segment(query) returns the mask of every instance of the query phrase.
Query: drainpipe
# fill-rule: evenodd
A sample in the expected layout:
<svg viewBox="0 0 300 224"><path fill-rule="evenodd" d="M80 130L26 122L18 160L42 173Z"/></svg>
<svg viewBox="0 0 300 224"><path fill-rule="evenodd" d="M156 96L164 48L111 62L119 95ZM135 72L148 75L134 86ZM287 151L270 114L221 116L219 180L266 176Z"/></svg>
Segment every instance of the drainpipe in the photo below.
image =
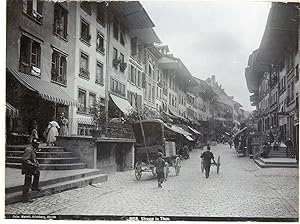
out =
<svg viewBox="0 0 300 224"><path fill-rule="evenodd" d="M108 92L109 76L110 78L109 71L109 64L110 48L109 50L110 42L110 20L107 24L107 33L106 50L106 67L105 84L105 121L108 122L108 108L109 96Z"/></svg>

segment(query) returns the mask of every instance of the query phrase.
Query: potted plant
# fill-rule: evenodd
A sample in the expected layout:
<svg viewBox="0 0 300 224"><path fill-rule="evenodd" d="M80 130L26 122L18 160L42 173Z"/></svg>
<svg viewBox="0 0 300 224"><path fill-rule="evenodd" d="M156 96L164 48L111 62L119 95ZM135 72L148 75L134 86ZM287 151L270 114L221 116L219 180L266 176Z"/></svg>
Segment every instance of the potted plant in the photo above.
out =
<svg viewBox="0 0 300 224"><path fill-rule="evenodd" d="M127 63L123 62L121 62L119 66L121 71L125 71L125 70L127 67Z"/></svg>
<svg viewBox="0 0 300 224"><path fill-rule="evenodd" d="M118 66L121 62L121 60L119 59L114 59L113 61L113 65L116 69Z"/></svg>

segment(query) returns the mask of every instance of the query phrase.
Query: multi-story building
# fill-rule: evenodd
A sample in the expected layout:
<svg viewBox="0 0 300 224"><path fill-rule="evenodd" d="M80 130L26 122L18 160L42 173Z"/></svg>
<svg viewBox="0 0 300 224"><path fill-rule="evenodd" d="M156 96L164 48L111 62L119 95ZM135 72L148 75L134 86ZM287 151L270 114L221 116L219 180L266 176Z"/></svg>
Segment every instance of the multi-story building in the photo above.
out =
<svg viewBox="0 0 300 224"><path fill-rule="evenodd" d="M39 135L41 135L50 119L63 111L72 114L77 113L75 91L79 77L79 67L74 66L76 59L76 48L71 46L78 44L78 37L74 28L76 23L75 19L77 4L73 2L71 3L62 3L46 2L34 0L35 1L16 1L7 3L7 31L6 35L7 43L7 101L18 108L21 112L19 117L15 126L18 130L12 130L21 133L28 133L30 127L33 120L37 121L39 128Z"/></svg>
<svg viewBox="0 0 300 224"><path fill-rule="evenodd" d="M25 1L7 2L7 101L10 105L14 105L20 111L20 115L13 126L17 130L7 129L20 134L29 134L33 121L37 121L40 137L50 120L64 112L68 118L69 135L92 135L91 131L94 127L93 119L94 109L97 100L111 117L119 117L121 112L128 115L132 107L132 93L138 105L142 105L142 84L144 69L144 46L160 41L152 29L154 25L141 4L137 2L48 2L37 0ZM124 155L117 156L118 143L109 147L103 146L103 152L113 151L108 155L114 155L124 162L127 157L132 161L133 149L131 140L127 143L121 142ZM107 158L112 162L116 159ZM109 104L112 109L108 112ZM99 157L104 156L100 152Z"/></svg>
<svg viewBox="0 0 300 224"><path fill-rule="evenodd" d="M298 122L299 118L298 89L296 87L299 81L299 4L293 3L273 3L271 8L263 37L258 50L254 51L249 57L248 66L245 72L249 92L254 94L250 96L251 104L256 106L259 112L258 130L262 132L271 132L276 135L281 141L285 141L289 137L293 138L294 143L298 143L298 138L299 126ZM272 47L276 45L276 48Z"/></svg>
<svg viewBox="0 0 300 224"><path fill-rule="evenodd" d="M241 104L233 100L233 97L228 96L225 92L221 85L219 85L217 81L216 83L215 77L213 74L211 77L206 79L205 81L210 85L214 92L218 95L218 99L216 101L214 105L215 106L214 115L214 119L219 120L222 124L227 126L230 129L234 128L233 129L237 130L240 126L239 116L238 115L238 111L242 106Z"/></svg>

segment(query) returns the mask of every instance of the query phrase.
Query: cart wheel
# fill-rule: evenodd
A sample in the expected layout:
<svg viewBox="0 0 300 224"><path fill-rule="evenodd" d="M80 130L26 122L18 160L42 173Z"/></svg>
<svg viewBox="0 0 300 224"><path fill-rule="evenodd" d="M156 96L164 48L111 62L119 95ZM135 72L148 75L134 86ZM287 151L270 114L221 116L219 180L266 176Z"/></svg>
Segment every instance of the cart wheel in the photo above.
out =
<svg viewBox="0 0 300 224"><path fill-rule="evenodd" d="M156 167L152 167L151 170L154 177L158 176L157 175L156 172Z"/></svg>
<svg viewBox="0 0 300 224"><path fill-rule="evenodd" d="M203 159L201 162L201 172L203 173L204 172L204 168Z"/></svg>
<svg viewBox="0 0 300 224"><path fill-rule="evenodd" d="M221 165L220 162L220 156L218 156L217 162L216 166L217 164L217 175L219 173L220 165Z"/></svg>
<svg viewBox="0 0 300 224"><path fill-rule="evenodd" d="M176 176L178 176L180 172L180 168L182 168L178 165L176 165L175 168L175 172Z"/></svg>
<svg viewBox="0 0 300 224"><path fill-rule="evenodd" d="M142 175L142 171L141 164L140 162L137 162L135 166L135 176L137 181L139 181Z"/></svg>
<svg viewBox="0 0 300 224"><path fill-rule="evenodd" d="M165 169L164 178L165 176L165 181L167 181L170 170L169 172L169 165L166 165Z"/></svg>

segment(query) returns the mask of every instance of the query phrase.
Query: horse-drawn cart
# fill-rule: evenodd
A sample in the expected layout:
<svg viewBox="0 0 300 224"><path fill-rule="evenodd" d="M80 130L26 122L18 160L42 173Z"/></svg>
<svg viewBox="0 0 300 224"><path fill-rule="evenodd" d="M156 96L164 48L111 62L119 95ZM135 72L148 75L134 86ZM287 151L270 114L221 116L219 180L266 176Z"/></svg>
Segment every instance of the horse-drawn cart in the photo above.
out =
<svg viewBox="0 0 300 224"><path fill-rule="evenodd" d="M176 148L174 136L170 134L170 127L160 120L158 119L154 119L152 120L144 120L138 121L133 124L133 130L135 134L136 141L135 148L135 174L136 180L140 180L143 172L151 172L155 177L156 173L155 166L155 161L159 152L163 153L163 158L166 162L165 171L165 179L167 178L170 171L170 167L174 167L175 173L178 176L180 172L180 159L176 153Z"/></svg>

